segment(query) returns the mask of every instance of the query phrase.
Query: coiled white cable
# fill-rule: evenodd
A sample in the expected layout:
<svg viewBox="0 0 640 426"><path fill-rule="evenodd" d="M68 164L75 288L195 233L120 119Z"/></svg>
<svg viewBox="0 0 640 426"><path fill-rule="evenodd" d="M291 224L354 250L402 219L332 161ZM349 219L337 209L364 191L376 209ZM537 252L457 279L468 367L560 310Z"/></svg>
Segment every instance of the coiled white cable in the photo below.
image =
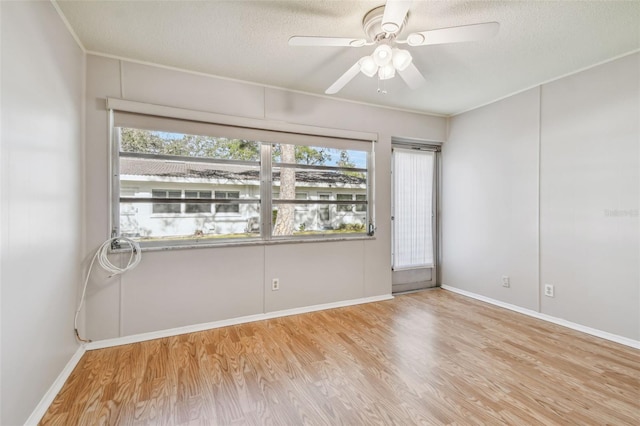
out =
<svg viewBox="0 0 640 426"><path fill-rule="evenodd" d="M138 243L131 239L124 237L115 237L107 240L98 248L93 257L86 275L80 301L74 317L74 330L77 339L82 342L91 342L91 340L81 338L78 331L77 324L78 316L83 306L87 287L90 275L94 264L97 258L101 267L110 274L108 278L121 274L136 267L139 263L141 259L141 249ZM122 242L127 243L131 250L129 259L125 267L121 268L112 264L108 258L109 250L115 242Z"/></svg>

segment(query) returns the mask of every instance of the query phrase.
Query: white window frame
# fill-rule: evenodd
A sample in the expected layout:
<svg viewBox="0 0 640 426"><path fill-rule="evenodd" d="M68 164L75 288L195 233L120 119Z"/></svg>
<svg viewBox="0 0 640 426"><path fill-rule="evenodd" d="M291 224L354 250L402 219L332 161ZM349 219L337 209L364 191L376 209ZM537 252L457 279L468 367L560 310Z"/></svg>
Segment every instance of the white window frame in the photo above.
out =
<svg viewBox="0 0 640 426"><path fill-rule="evenodd" d="M259 141L264 138L251 135L263 135L269 143L262 143L260 165L261 169L260 202L261 227L259 238L227 239L221 239L217 241L208 241L203 245L234 245L277 242L308 241L326 241L340 239L373 238L375 228L375 145L377 134L371 133L324 128L217 114L112 98L107 98L107 108L109 116L110 165L111 184L109 189L111 204L110 227L112 236L119 235L120 194L119 187L119 144L116 138L114 122L114 112L143 117L152 117L198 125L225 126L240 131L246 131L248 136L244 139ZM273 237L272 232L271 214L272 210L271 153L271 143L285 143L297 145L304 141L303 145L334 147L320 143L309 143L306 139L315 139L322 140L348 141L347 148L334 148L367 152L366 176L367 206L366 216L367 224L365 234L318 234L307 236L299 236ZM161 241L157 244L141 244L143 249L155 247L169 248L193 245L193 241L188 239L178 244L172 241ZM304 205L313 203L308 196L307 200L291 200L294 204ZM165 130L146 127L151 130L161 131ZM182 133L201 134L185 131ZM132 202L129 198L123 202ZM187 198L182 203L188 203Z"/></svg>

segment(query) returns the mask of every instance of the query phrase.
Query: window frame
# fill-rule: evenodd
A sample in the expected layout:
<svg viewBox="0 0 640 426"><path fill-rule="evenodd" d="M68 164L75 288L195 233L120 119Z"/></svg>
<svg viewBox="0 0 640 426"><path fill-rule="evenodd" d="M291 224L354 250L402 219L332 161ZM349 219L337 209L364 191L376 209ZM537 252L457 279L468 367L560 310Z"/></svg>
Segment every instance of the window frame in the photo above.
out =
<svg viewBox="0 0 640 426"><path fill-rule="evenodd" d="M114 125L114 111L136 114L147 114L144 111L161 109L159 113L150 115L173 120L187 120L194 115L199 117L197 122L225 125L235 124L238 120L252 130L271 132L298 133L301 140L307 135L349 140L362 144L357 148L345 148L364 152L366 156L366 181L365 185L366 197L366 213L365 232L359 233L298 235L276 236L272 235L271 210L278 204L283 204L284 199L273 204L272 193L271 170L279 166L272 165L271 150L272 144L286 142L262 142L259 161L260 175L259 198L243 199L241 190L238 201L258 204L260 217L260 234L254 238L249 237L240 239L224 238L206 241L199 241L195 239L185 239L179 244L169 240L141 241L141 247L145 249L162 248L174 248L198 246L214 246L279 243L309 241L331 241L374 237L375 221L374 179L375 175L375 144L378 135L370 133L347 131L284 123L224 116L212 114L109 98L106 103L109 115L110 171L110 178L109 196L112 213L109 218L112 236L118 236L120 225L120 204L132 202L124 197L120 197L120 181L119 168L120 144L118 127ZM335 205L341 204L335 200L315 200L310 191L305 189L306 196L306 200L289 200L298 207L307 208L309 204L322 204ZM186 213L185 206L191 201L199 201L184 196L186 191L205 191L196 189L182 189L181 214L195 215L208 213ZM211 207L211 215L215 215L216 196L212 196ZM341 149L323 145L315 145L333 149ZM238 215L241 209L237 203L239 212L231 214ZM118 126L125 127L140 128L133 126ZM217 191L221 192L239 192L237 191ZM208 119L202 120L203 114ZM215 194L213 187L210 193ZM155 129L149 131L164 131ZM351 135L357 135L351 140ZM309 145L298 143L294 145Z"/></svg>

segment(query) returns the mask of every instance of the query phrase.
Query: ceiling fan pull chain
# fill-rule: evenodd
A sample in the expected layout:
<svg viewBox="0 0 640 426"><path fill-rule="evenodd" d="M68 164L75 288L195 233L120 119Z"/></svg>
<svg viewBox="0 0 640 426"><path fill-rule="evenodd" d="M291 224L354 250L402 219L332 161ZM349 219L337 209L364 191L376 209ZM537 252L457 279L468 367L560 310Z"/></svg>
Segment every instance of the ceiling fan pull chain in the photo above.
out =
<svg viewBox="0 0 640 426"><path fill-rule="evenodd" d="M380 94L385 95L387 94L386 87L385 89L386 82L379 77L378 78L378 85L377 92ZM382 88L381 86L382 84Z"/></svg>

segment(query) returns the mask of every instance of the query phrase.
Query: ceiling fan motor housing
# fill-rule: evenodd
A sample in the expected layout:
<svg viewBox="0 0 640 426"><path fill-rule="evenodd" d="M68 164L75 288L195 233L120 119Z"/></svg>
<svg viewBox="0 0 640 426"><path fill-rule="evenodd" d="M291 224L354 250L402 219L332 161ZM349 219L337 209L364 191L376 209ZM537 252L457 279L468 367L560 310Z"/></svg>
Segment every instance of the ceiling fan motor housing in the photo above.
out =
<svg viewBox="0 0 640 426"><path fill-rule="evenodd" d="M383 40L392 40L402 31L407 21L409 14L407 13L398 30L393 33L388 33L382 29L382 22L385 6L380 6L373 9L366 14L363 19L363 29L371 41L377 42Z"/></svg>

